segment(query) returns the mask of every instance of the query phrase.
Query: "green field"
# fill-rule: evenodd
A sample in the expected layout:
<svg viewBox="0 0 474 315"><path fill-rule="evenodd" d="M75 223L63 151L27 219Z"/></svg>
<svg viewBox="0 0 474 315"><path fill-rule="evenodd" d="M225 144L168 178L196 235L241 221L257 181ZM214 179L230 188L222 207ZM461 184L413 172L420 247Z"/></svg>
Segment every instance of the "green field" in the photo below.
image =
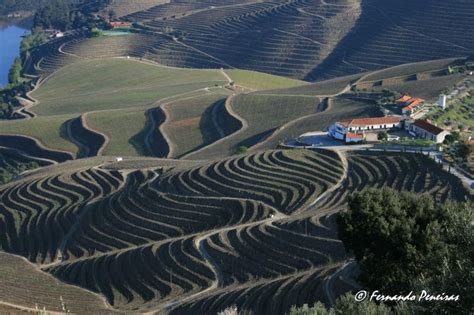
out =
<svg viewBox="0 0 474 315"><path fill-rule="evenodd" d="M225 70L225 73L233 80L236 85L242 86L248 88L259 90L275 89L288 88L309 84L308 82L288 78L264 73L254 71L242 70Z"/></svg>
<svg viewBox="0 0 474 315"><path fill-rule="evenodd" d="M67 140L66 132L62 126L67 120L77 117L74 115L57 115L59 116L43 117L37 117L33 119L2 121L0 124L0 134L25 135L35 138L48 148L61 150L70 152L74 154L78 153L78 147L73 143Z"/></svg>
<svg viewBox="0 0 474 315"><path fill-rule="evenodd" d="M165 105L170 117L166 124L163 125L163 130L171 141L173 145L173 157L178 157L184 154L215 141L219 138L219 134L214 125L212 119L212 108L218 102L224 102L228 95L220 93L203 95L192 99L178 101Z"/></svg>
<svg viewBox="0 0 474 315"><path fill-rule="evenodd" d="M86 119L89 127L106 135L110 138L110 140L103 151L103 155L136 156L144 155L144 135L143 131L147 120L144 110L122 110L118 111L99 112L88 114Z"/></svg>
<svg viewBox="0 0 474 315"><path fill-rule="evenodd" d="M207 87L225 84L227 79L217 70L203 70L179 69L156 66L132 60L114 58L116 59L87 60L75 63L60 70L47 80L32 96L41 102L31 110L40 116L49 115L69 114L74 113L79 114L91 111L143 107L149 106L159 99Z"/></svg>
<svg viewBox="0 0 474 315"><path fill-rule="evenodd" d="M165 125L176 154L180 155L216 140L219 136L213 126L208 109L213 103L228 96L230 91L218 87L228 83L225 75L219 70L203 70L171 68L122 58L110 58L97 60L84 60L62 68L43 83L31 96L40 102L31 109L38 116L30 120L8 122L0 125L0 133L28 135L35 138L51 149L57 149L77 153L78 147L68 140L63 124L68 120L88 112L87 121L91 128L107 135L111 139L102 154L109 155L137 156L145 154L144 135L146 122L145 111L167 101L172 101L176 103L169 107L169 124ZM306 84L306 82L250 71L230 70L226 71L236 83L255 89L289 88ZM296 116L300 112L287 108L282 115ZM253 111L255 103L252 101L248 103L248 110ZM269 106L275 106L280 113L278 104L273 102Z"/></svg>
<svg viewBox="0 0 474 315"><path fill-rule="evenodd" d="M242 118L248 123L248 127L226 141L223 142L216 147L217 151L223 150L221 154L227 155L234 154L239 146L245 146L249 147L254 145L270 134L276 129L288 122L303 116L316 113L320 100L315 97L297 97L281 96L259 95L249 94L251 95L239 95L233 101L232 106L236 114Z"/></svg>

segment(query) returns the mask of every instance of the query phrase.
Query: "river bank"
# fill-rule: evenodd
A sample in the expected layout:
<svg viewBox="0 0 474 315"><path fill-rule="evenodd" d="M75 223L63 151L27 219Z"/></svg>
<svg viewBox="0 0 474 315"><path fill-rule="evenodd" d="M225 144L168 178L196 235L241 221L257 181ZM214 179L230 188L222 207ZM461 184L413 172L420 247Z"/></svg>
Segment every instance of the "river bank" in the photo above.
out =
<svg viewBox="0 0 474 315"><path fill-rule="evenodd" d="M20 47L23 36L28 35L33 26L33 16L32 12L21 12L21 17L17 18L12 18L0 17L0 43L2 43L0 51L0 88L8 84L8 74L15 59L20 56Z"/></svg>
<svg viewBox="0 0 474 315"><path fill-rule="evenodd" d="M29 34L29 29L24 21L14 21L17 22L22 22L9 24L6 22L15 22L11 20L0 22L0 41L1 45L0 54L0 87L8 84L8 75L11 67L14 62L15 58L19 57L20 53L20 46L23 36Z"/></svg>

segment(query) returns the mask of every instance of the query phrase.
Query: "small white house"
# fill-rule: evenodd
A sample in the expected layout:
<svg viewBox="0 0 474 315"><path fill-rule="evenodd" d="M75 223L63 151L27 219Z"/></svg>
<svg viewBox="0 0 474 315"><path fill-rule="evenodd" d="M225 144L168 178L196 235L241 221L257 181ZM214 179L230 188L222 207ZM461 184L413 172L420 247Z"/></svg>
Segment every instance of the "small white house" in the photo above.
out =
<svg viewBox="0 0 474 315"><path fill-rule="evenodd" d="M359 143L363 142L365 138L364 134L361 134L348 132L345 137L345 142L348 143Z"/></svg>
<svg viewBox="0 0 474 315"><path fill-rule="evenodd" d="M437 143L442 143L445 139L445 137L450 133L434 125L430 122L426 120L417 120L414 122L409 124L408 129L411 134L415 134L417 137L433 141Z"/></svg>

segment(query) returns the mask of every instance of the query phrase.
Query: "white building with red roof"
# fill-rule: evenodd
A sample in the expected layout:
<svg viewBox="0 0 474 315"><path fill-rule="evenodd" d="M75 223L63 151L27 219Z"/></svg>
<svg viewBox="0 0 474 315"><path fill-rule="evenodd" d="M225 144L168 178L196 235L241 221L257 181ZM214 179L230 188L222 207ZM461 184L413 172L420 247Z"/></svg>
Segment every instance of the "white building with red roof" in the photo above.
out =
<svg viewBox="0 0 474 315"><path fill-rule="evenodd" d="M406 116L411 116L416 112L422 108L425 103L425 100L420 98L412 97L408 95L404 95L395 102L399 105L402 106L402 114Z"/></svg>
<svg viewBox="0 0 474 315"><path fill-rule="evenodd" d="M370 131L374 131L387 130L397 128L402 128L402 121L401 117L391 116L385 117L364 118L356 119L351 119L343 120L336 122L330 126L329 130L329 134L334 138L339 140L343 140L347 142L359 142L363 140L365 135L365 132Z"/></svg>
<svg viewBox="0 0 474 315"><path fill-rule="evenodd" d="M411 133L415 135L420 138L433 141L437 143L442 143L445 139L445 137L450 133L437 126L432 124L429 120L417 120L413 122L407 122L407 130Z"/></svg>

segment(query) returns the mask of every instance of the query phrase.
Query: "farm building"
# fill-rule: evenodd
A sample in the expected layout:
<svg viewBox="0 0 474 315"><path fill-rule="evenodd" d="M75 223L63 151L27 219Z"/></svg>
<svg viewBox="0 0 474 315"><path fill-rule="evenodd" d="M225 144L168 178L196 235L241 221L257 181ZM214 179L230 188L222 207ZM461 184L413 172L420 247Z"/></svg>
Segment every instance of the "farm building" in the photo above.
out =
<svg viewBox="0 0 474 315"><path fill-rule="evenodd" d="M395 102L400 105L405 105L403 106L407 105L407 102L412 99L412 97L408 95L404 95Z"/></svg>
<svg viewBox="0 0 474 315"><path fill-rule="evenodd" d="M446 137L449 133L441 128L437 127L427 120L417 120L413 122L407 122L407 130L418 137L423 139L435 141L437 143L442 143Z"/></svg>
<svg viewBox="0 0 474 315"><path fill-rule="evenodd" d="M363 134L361 134L349 132L346 134L345 141L347 143L358 143L362 142L365 138L365 135Z"/></svg>
<svg viewBox="0 0 474 315"><path fill-rule="evenodd" d="M132 27L132 23L128 22L116 21L112 21L114 22L109 22L109 27L113 29L127 29Z"/></svg>
<svg viewBox="0 0 474 315"><path fill-rule="evenodd" d="M402 127L402 122L401 117L389 116L387 117L366 118L356 119L352 119L339 121L330 126L329 130L329 134L334 138L340 140L344 140L347 142L357 142L363 134L358 136L360 137L355 137L354 134L367 131L385 130Z"/></svg>
<svg viewBox="0 0 474 315"><path fill-rule="evenodd" d="M404 95L399 99L395 102L399 105L403 107L402 110L402 114L406 116L411 116L416 112L422 108L425 102L423 99L418 98L409 96L410 95Z"/></svg>

